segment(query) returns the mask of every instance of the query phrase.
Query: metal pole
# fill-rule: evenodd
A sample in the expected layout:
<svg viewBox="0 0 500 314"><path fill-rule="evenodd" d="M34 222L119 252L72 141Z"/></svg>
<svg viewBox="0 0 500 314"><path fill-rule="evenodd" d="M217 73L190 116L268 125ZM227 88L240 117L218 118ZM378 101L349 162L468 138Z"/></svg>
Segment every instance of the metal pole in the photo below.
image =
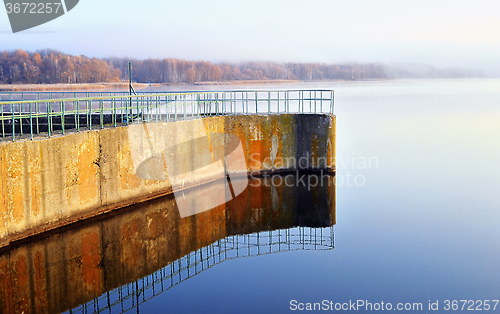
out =
<svg viewBox="0 0 500 314"><path fill-rule="evenodd" d="M277 112L279 115L280 111L280 91L278 91L277 94Z"/></svg>
<svg viewBox="0 0 500 314"><path fill-rule="evenodd" d="M20 134L23 135L23 131L22 116L23 116L22 113L23 107L22 109L23 105L21 104L19 104L20 123ZM24 101L24 93L22 93L22 95L21 100Z"/></svg>
<svg viewBox="0 0 500 314"><path fill-rule="evenodd" d="M184 93L183 98L183 113L184 119L185 121L187 117L186 102L186 96Z"/></svg>
<svg viewBox="0 0 500 314"><path fill-rule="evenodd" d="M132 75L131 62L128 62L129 80L129 93L130 113L130 117L127 117L127 121L128 120L132 117L132 89L133 91L132 84Z"/></svg>
<svg viewBox="0 0 500 314"><path fill-rule="evenodd" d="M79 100L76 101L76 105L75 122L75 127L79 133L80 130L80 126L79 115Z"/></svg>
<svg viewBox="0 0 500 314"><path fill-rule="evenodd" d="M331 91L331 104L330 113L333 114L334 112L334 91Z"/></svg>
<svg viewBox="0 0 500 314"><path fill-rule="evenodd" d="M37 101L35 104L35 113L37 113L36 118L36 125L37 129L36 133L38 134L40 133L39 128L39 119L38 114L39 110L38 112L39 106ZM36 100L39 100L39 95L37 92L36 96Z"/></svg>
<svg viewBox="0 0 500 314"><path fill-rule="evenodd" d="M116 99L114 98L112 99L113 107L113 123L116 128L117 122L117 116Z"/></svg>
<svg viewBox="0 0 500 314"><path fill-rule="evenodd" d="M268 115L270 114L271 110L271 93L272 92L268 91Z"/></svg>
<svg viewBox="0 0 500 314"><path fill-rule="evenodd" d="M52 136L51 135L51 127L50 110L50 102L47 102L46 104L47 110L47 123L48 133L48 137Z"/></svg>
<svg viewBox="0 0 500 314"><path fill-rule="evenodd" d="M256 114L258 114L258 95L256 90L255 93L255 98L256 110Z"/></svg>
<svg viewBox="0 0 500 314"><path fill-rule="evenodd" d="M65 102L63 101L61 101L61 116L62 132L63 136L65 133L65 115L64 117L65 111ZM64 95L63 93L63 97L64 99Z"/></svg>
<svg viewBox="0 0 500 314"><path fill-rule="evenodd" d="M157 121L161 120L161 106L160 102L161 100L161 96L154 96L155 113L155 122L159 122ZM160 114L160 119L159 117Z"/></svg>
<svg viewBox="0 0 500 314"><path fill-rule="evenodd" d="M33 127L32 110L32 104L30 101L29 106L29 111L30 127L30 134L32 140L33 138Z"/></svg>
<svg viewBox="0 0 500 314"><path fill-rule="evenodd" d="M2 137L5 137L5 125L3 117L4 117L4 105L1 105L1 109L2 123Z"/></svg>
<svg viewBox="0 0 500 314"><path fill-rule="evenodd" d="M14 108L14 104L11 104L12 121L12 141L15 141L15 123Z"/></svg>
<svg viewBox="0 0 500 314"><path fill-rule="evenodd" d="M104 107L104 100L102 99L101 98L99 102L100 116L100 125L102 130L104 126L103 127L104 122L103 117L104 119L103 115ZM102 97L102 93L100 93L100 97Z"/></svg>

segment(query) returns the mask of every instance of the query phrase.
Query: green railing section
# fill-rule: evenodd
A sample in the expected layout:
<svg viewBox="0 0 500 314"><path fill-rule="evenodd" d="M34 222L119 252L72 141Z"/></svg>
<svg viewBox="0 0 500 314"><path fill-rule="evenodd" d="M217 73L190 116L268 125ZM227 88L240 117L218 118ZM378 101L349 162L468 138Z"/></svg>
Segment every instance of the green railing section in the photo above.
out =
<svg viewBox="0 0 500 314"><path fill-rule="evenodd" d="M201 91L187 92L141 93L130 95L126 93L64 92L18 92L0 93L0 133L2 138L9 138L13 141L21 139L32 138L36 135L49 137L55 134L65 134L68 130L78 131L122 125L138 122L167 122L211 116L242 114L286 114L290 113L327 114L334 114L334 90L243 90L241 91Z"/></svg>

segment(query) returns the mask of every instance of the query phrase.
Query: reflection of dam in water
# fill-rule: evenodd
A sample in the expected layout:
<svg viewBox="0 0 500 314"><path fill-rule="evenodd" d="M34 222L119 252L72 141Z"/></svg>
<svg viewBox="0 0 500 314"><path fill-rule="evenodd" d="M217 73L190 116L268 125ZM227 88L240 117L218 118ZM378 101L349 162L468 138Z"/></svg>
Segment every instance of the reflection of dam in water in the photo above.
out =
<svg viewBox="0 0 500 314"><path fill-rule="evenodd" d="M335 222L335 199L334 176L318 174L316 180L300 179L302 174L289 175L287 180L273 180L269 178L252 178L245 192L229 202L205 212L181 219L174 198L158 199L111 214L103 219L97 219L75 227L3 252L0 256L0 312L55 313L66 311L85 313L97 312L116 313L136 308L138 312L140 304L183 281L221 262L235 258L295 250L318 250L333 249L333 226ZM185 198L194 205L214 194L217 184L209 184L186 191Z"/></svg>
<svg viewBox="0 0 500 314"><path fill-rule="evenodd" d="M216 265L228 260L245 257L297 250L329 250L334 248L334 233L333 226L322 228L300 227L281 230L267 231L245 235L238 235L227 237L208 246L194 251L163 268L151 274L136 281L107 292L99 297L72 310L71 313L120 313L135 308L139 311L139 305L168 290L180 283Z"/></svg>

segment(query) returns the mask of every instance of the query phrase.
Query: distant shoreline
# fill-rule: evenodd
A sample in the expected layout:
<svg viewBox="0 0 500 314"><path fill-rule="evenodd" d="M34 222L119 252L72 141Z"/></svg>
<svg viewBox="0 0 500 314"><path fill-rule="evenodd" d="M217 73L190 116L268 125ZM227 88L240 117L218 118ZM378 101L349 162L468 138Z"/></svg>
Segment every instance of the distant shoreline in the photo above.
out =
<svg viewBox="0 0 500 314"><path fill-rule="evenodd" d="M272 84L293 83L297 83L304 82L301 80L234 80L232 81L212 81L194 82L193 85L233 85L252 84Z"/></svg>
<svg viewBox="0 0 500 314"><path fill-rule="evenodd" d="M128 82L117 82L111 83L105 82L103 83L83 83L65 84L61 83L49 84L0 84L0 91L54 91L67 90L90 89L122 88L128 88ZM304 82L300 80L236 80L234 81L213 81L195 82L191 85L198 85L200 86L207 85L231 85L254 84L268 84L297 83ZM135 89L146 88L150 86L161 86L184 85L190 85L188 83L179 83L175 84L171 83L134 83L132 84Z"/></svg>
<svg viewBox="0 0 500 314"><path fill-rule="evenodd" d="M65 84L61 83L49 84L0 84L0 91L13 91L50 91L73 90L105 89L108 88L124 88L128 90L128 82L114 82L112 83L104 82L102 83L83 83ZM235 80L231 81L207 81L195 82L191 84L187 83L133 83L132 85L136 90L146 88L152 86L178 86L187 85L204 86L227 85L241 85L274 84L294 84L306 82L321 82L346 81L344 80L266 80ZM386 80L388 79L363 79L357 81L371 81Z"/></svg>
<svg viewBox="0 0 500 314"><path fill-rule="evenodd" d="M59 83L53 84L0 84L0 91L51 91L66 90L89 89L94 89L117 88L128 88L128 82L119 82L109 83L105 82L103 83L86 83L64 84ZM149 86L151 84L135 83L132 85L137 88L144 88Z"/></svg>

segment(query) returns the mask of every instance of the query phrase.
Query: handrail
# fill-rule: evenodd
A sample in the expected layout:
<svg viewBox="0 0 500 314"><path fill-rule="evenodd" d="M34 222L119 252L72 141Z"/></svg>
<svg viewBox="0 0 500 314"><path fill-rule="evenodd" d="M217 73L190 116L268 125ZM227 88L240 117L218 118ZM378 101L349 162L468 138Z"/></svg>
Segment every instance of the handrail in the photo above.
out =
<svg viewBox="0 0 500 314"><path fill-rule="evenodd" d="M117 99L120 98L136 98L168 96L176 95L205 94L229 93L251 93L260 92L258 93L267 92L294 92L305 91L328 92L334 92L334 90L322 89L315 89L313 90L238 90L216 91L192 91L172 92L156 93L138 92L137 94L133 95L126 94L114 96L79 97L67 98L41 99L27 100L11 101L13 100L5 101L0 101L0 105L20 104L39 103L53 102L87 100ZM65 94L61 92L9 92L8 94L16 95L17 94L51 94L58 93ZM93 93L98 94L102 94L102 92L73 92L77 94L82 93L89 94ZM112 94L121 92L104 92Z"/></svg>
<svg viewBox="0 0 500 314"><path fill-rule="evenodd" d="M59 92L36 92L28 94L24 92L8 92L9 101L0 101L0 138L12 137L12 141L25 138L28 133L33 140L35 134L45 134L48 138L58 131L64 134L71 129L78 132L84 130L129 124L135 122L166 122L199 118L209 116L244 114L287 114L291 113L334 114L334 90L319 89L315 90L244 90L222 91L196 91L140 93L136 95L123 94L118 92L95 93L100 95L91 97L51 98L54 94L68 94L77 95L78 92L67 93ZM36 99L24 99L29 95ZM83 92L88 96L92 92ZM22 98L19 100L11 99L18 97ZM40 99L48 96L50 99Z"/></svg>

